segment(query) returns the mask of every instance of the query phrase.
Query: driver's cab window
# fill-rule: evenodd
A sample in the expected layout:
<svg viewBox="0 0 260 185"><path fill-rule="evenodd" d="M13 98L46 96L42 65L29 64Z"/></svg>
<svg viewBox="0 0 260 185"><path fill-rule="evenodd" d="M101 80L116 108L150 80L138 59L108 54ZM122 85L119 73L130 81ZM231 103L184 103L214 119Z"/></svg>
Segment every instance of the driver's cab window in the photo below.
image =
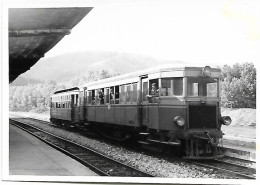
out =
<svg viewBox="0 0 260 185"><path fill-rule="evenodd" d="M212 97L217 97L218 95L218 80L213 78L197 78L193 77L195 78L188 78L187 81L187 95L193 97L203 96Z"/></svg>

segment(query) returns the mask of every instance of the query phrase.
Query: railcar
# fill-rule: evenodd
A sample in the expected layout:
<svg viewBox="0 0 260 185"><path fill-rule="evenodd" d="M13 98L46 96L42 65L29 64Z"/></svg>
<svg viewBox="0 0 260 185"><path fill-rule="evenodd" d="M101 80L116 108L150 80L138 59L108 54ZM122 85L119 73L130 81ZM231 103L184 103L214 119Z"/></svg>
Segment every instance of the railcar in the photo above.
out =
<svg viewBox="0 0 260 185"><path fill-rule="evenodd" d="M55 93L52 99L63 94L70 94L71 100L74 99L68 111L69 116L65 116L66 108L51 108L51 119L57 121L56 119L70 121L70 124L92 128L99 132L117 139L122 140L132 138L145 145L165 145L180 149L182 153L183 157L194 159L216 158L221 156L220 147L223 135L221 128L222 125L229 125L231 121L230 117L226 116L221 117L220 108L220 87L219 82L221 69L207 67L167 67L145 70L118 76L86 84L81 87L64 90ZM58 111L55 109L64 109L64 112Z"/></svg>

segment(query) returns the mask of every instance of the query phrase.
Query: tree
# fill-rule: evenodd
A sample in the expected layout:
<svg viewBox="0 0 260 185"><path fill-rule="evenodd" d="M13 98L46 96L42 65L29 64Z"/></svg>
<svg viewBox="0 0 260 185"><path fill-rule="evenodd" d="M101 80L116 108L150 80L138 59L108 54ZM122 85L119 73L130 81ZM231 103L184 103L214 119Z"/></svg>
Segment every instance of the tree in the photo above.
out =
<svg viewBox="0 0 260 185"><path fill-rule="evenodd" d="M221 94L222 100L222 104L224 107L243 108L256 108L256 70L253 64L251 63L245 63L243 64L236 64L232 67L225 65L222 70L221 80L222 82L222 90Z"/></svg>

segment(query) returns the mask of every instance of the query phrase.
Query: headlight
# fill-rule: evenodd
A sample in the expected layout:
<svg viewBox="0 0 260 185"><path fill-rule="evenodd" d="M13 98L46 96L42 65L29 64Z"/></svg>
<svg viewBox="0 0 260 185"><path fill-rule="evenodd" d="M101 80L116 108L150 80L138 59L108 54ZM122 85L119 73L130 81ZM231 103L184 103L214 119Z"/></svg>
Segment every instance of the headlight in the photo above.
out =
<svg viewBox="0 0 260 185"><path fill-rule="evenodd" d="M227 126L231 124L232 121L230 117L228 116L223 116L222 119L223 122L222 123Z"/></svg>
<svg viewBox="0 0 260 185"><path fill-rule="evenodd" d="M174 121L177 125L182 126L186 123L185 122L184 118L180 116L176 116L174 119Z"/></svg>

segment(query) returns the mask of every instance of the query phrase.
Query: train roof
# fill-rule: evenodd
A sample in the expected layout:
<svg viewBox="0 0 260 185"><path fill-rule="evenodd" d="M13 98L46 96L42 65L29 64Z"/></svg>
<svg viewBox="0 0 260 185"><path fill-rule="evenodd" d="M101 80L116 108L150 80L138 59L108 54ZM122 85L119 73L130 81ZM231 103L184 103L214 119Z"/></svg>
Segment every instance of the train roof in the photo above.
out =
<svg viewBox="0 0 260 185"><path fill-rule="evenodd" d="M75 87L71 88L62 90L56 91L53 96L55 96L61 94L69 94L74 93L74 94L78 92L79 92L80 88L78 87Z"/></svg>
<svg viewBox="0 0 260 185"><path fill-rule="evenodd" d="M139 77L144 76L146 76L150 74L163 72L182 71L196 71L200 70L200 71L206 66L200 67L189 67L172 65L163 65L165 66L161 66L147 69L121 75L109 78L84 84L81 88L88 87L88 88L91 87L91 89L97 88L101 85L106 83L110 84L107 86L113 86L113 82L118 83L118 82L121 84L117 84L117 85L130 83L139 81ZM211 68L211 71L214 72L219 72L222 71L218 68Z"/></svg>

